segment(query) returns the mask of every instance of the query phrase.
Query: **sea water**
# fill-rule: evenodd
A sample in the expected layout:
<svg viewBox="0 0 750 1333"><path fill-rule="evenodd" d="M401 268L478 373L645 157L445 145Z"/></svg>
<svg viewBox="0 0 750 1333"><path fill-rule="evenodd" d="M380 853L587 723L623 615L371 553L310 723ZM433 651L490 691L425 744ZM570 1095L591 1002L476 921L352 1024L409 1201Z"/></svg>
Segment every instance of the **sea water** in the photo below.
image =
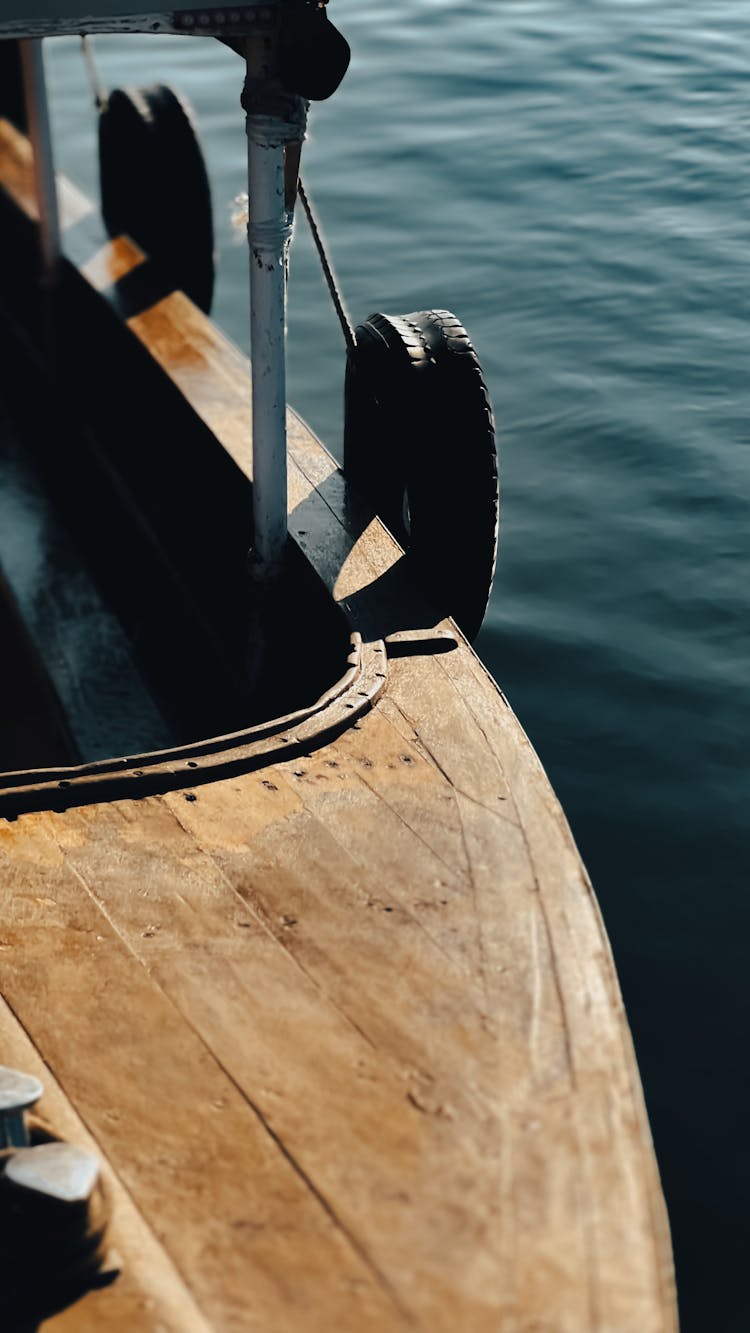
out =
<svg viewBox="0 0 750 1333"><path fill-rule="evenodd" d="M510 698L553 780L594 881L613 947L635 1040L671 1219L685 1333L748 1333L750 1318L742 1238L747 1216L747 969L750 878L745 835L748 791L748 525L750 458L750 16L743 0L421 0L335 0L330 11L352 42L353 64L339 94L314 111L304 167L353 316L435 307L454 309L475 339L494 399L502 462L501 557L492 602L476 646ZM168 79L189 95L197 111L210 164L221 258L215 315L236 340L246 345L247 254L231 233L232 202L245 183L240 61L215 42L172 38L117 39L96 44L106 85ZM290 398L327 443L341 450L344 346L303 224L291 262ZM95 187L94 121L76 42L49 44L61 164L89 188Z"/></svg>

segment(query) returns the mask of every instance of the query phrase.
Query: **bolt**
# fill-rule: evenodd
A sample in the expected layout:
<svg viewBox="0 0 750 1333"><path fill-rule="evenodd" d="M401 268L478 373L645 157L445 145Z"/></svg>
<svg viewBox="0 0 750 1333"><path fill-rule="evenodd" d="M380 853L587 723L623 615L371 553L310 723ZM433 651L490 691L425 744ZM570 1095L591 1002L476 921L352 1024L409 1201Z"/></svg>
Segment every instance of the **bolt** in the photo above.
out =
<svg viewBox="0 0 750 1333"><path fill-rule="evenodd" d="M21 1148L29 1146L30 1140L24 1112L36 1104L43 1092L43 1086L38 1079L7 1067L0 1066L0 1149L15 1147Z"/></svg>

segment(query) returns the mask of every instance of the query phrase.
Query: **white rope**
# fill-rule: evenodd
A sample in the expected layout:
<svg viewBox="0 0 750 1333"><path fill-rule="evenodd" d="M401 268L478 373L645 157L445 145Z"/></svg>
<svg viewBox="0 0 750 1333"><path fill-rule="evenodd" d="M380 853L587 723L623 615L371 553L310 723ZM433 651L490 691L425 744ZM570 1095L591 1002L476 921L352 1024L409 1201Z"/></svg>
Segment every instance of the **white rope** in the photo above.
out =
<svg viewBox="0 0 750 1333"><path fill-rule="evenodd" d="M291 242L293 231L293 216L289 212L284 219L254 220L251 213L247 227L248 241L253 250L267 250L277 252Z"/></svg>
<svg viewBox="0 0 750 1333"><path fill-rule="evenodd" d="M288 113L283 116L251 112L247 115L246 128L248 139L256 146L270 149L282 147L290 143L299 143L305 140L306 134L308 104L301 98L289 99Z"/></svg>
<svg viewBox="0 0 750 1333"><path fill-rule="evenodd" d="M90 37L84 35L81 39L81 46L94 102L97 111L103 110L107 102L107 96L102 82L99 75L94 55L93 45Z"/></svg>

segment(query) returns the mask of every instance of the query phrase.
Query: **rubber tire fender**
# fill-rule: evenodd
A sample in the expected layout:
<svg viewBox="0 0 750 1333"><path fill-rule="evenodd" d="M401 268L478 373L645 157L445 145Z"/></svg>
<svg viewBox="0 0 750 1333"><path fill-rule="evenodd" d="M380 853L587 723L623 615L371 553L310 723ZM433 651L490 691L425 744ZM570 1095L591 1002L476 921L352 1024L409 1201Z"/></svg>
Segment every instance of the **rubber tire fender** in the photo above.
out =
<svg viewBox="0 0 750 1333"><path fill-rule="evenodd" d="M215 251L211 194L205 162L198 137L194 114L187 100L166 84L156 84L144 87L112 90L99 116L99 157L102 212L108 233L112 237L124 233L134 239L175 288L183 291L207 314L211 308L215 274Z"/></svg>
<svg viewBox="0 0 750 1333"><path fill-rule="evenodd" d="M469 640L475 637L484 618L494 578L498 540L499 504L498 466L493 414L481 366L464 327L450 311L432 310L397 316L374 314L356 329L356 344L347 357L345 395L344 470L351 487L371 512L378 514L401 543L419 579L444 614L451 614Z"/></svg>

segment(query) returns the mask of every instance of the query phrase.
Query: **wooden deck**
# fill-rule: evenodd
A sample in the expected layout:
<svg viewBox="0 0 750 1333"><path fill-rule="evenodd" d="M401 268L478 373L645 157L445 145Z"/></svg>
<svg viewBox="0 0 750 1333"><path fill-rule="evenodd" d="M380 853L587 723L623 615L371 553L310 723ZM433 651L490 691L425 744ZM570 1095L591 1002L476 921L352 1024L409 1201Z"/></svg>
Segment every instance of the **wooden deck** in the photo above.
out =
<svg viewBox="0 0 750 1333"><path fill-rule="evenodd" d="M414 634L431 628L394 541L376 520L361 531L352 519L341 471L308 429L290 414L290 525L293 536L347 615L373 673L360 701L330 729L282 727L283 740L261 766L242 763L216 778L202 752L160 784L149 759L138 763L153 785L102 801L54 775L55 801L39 775L36 808L0 823L0 864L5 892L0 948L2 1061L41 1076L47 1088L42 1109L59 1132L100 1152L115 1193L114 1243L123 1261L120 1280L45 1325L53 1330L318 1332L417 1329L438 1333L668 1333L677 1327L668 1227L632 1048L606 934L568 826L531 746L497 686L449 621L437 641ZM178 293L128 318L129 327L248 476L249 373L246 360ZM118 284L143 258L125 238L91 251L84 204L70 192L67 207L68 246L86 281L116 307ZM7 124L0 126L0 182L21 208L32 213L26 144Z"/></svg>

